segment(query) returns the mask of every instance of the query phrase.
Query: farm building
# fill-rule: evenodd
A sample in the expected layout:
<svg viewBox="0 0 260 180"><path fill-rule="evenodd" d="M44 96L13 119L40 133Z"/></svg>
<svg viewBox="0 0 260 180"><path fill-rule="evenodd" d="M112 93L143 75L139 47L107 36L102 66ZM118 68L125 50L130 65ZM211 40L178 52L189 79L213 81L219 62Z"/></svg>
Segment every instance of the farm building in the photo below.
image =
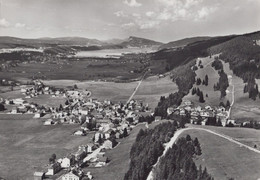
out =
<svg viewBox="0 0 260 180"><path fill-rule="evenodd" d="M78 174L74 173L72 171L62 176L62 180L80 180L81 178Z"/></svg>
<svg viewBox="0 0 260 180"><path fill-rule="evenodd" d="M34 172L34 180L43 180L44 176L44 173L42 172Z"/></svg>

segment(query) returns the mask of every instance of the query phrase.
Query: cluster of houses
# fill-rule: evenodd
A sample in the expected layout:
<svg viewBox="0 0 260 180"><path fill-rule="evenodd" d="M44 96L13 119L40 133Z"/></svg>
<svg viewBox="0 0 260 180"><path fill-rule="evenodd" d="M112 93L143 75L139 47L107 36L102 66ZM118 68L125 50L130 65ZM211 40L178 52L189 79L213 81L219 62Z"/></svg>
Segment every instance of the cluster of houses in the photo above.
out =
<svg viewBox="0 0 260 180"><path fill-rule="evenodd" d="M232 125L237 125L235 120L230 120L228 110L225 108L221 106L217 107L212 107L208 105L207 104L204 108L200 106L196 106L195 108L194 104L190 101L185 99L179 107L169 107L167 110L167 114L169 115L173 114L183 116L187 116L187 113L190 117L190 123L195 124L207 125L206 124L209 118L216 118L216 120L221 121L222 126L226 126L230 123L234 124Z"/></svg>
<svg viewBox="0 0 260 180"><path fill-rule="evenodd" d="M40 81L39 80L35 80L34 82L33 80L33 85L29 86L25 85L20 86L21 90L21 93L25 95L26 97L24 98L31 98L39 96L37 95L47 94L52 95L50 96L55 97L57 96L65 93L65 90L61 89L57 89L52 87L46 86Z"/></svg>

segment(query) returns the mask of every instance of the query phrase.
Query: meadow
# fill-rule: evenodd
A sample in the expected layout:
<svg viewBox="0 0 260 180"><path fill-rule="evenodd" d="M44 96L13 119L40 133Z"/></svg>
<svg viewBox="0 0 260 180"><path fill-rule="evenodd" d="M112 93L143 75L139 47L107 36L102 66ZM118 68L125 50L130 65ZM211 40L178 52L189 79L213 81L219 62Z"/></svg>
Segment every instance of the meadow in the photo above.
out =
<svg viewBox="0 0 260 180"><path fill-rule="evenodd" d="M260 131L255 129L249 128L242 128L236 127L232 128L226 127L206 126L195 126L193 127L198 127L208 129L218 133L226 135L231 137L240 142L249 146L254 147L254 145L257 145L257 149L259 149L260 151Z"/></svg>
<svg viewBox="0 0 260 180"><path fill-rule="evenodd" d="M202 164L202 167L207 167L207 171L217 180L220 180L232 178L240 180L249 179L258 179L260 176L259 168L260 166L260 155L256 153L222 138L213 134L204 131L194 130L189 130L181 135L185 137L188 133L193 138L197 137L201 145L202 151L202 155L196 158L195 157L195 161L198 166Z"/></svg>
<svg viewBox="0 0 260 180"><path fill-rule="evenodd" d="M217 71L215 71L215 69L211 67L211 63L214 61L214 57L210 58L211 57L204 57L206 58L201 58L197 59L196 63L198 67L199 62L200 61L202 62L203 68L200 68L199 66L199 69L195 71L196 75L196 79L199 78L203 81L204 80L206 75L208 75L208 86L202 85L196 85L196 81L195 84L194 83L193 88L198 88L202 91L204 95L205 103L200 103L199 100L199 96L191 94L191 89L188 95L183 98L185 100L189 100L193 102L197 105L199 105L203 107L208 104L209 105L214 106L218 106L220 101L221 101L220 96L220 91L214 91L213 86L218 82L219 76ZM208 97L206 97L206 94L208 94Z"/></svg>
<svg viewBox="0 0 260 180"><path fill-rule="evenodd" d="M133 98L138 100L142 100L145 104L148 103L150 108L154 109L157 105L159 101L161 96L166 96L166 97L171 93L177 92L178 90L178 86L171 80L169 76L163 77L164 78L160 78L157 76L152 76L143 80L142 84L141 84Z"/></svg>
<svg viewBox="0 0 260 180"><path fill-rule="evenodd" d="M42 170L48 163L49 158L54 152L57 156L57 158L61 158L77 150L78 145L86 144L92 141L92 135L90 134L84 137L74 136L72 135L75 130L78 129L78 125L66 125L44 126L43 125L42 119L33 119L27 116L28 117L21 118L21 115L14 115L6 117L0 114L0 140L1 144L0 149L0 175L4 178L10 180L15 180L19 179L28 180L32 180L34 171Z"/></svg>

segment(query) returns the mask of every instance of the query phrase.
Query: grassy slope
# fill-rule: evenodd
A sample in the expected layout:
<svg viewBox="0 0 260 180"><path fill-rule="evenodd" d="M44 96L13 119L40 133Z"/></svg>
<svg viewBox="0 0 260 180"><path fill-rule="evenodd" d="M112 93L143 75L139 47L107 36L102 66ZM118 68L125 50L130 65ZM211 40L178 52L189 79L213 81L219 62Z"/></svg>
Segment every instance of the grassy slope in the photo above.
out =
<svg viewBox="0 0 260 180"><path fill-rule="evenodd" d="M247 119L251 119L255 120L260 121L259 114L260 116L260 107L259 109L260 100L258 97L255 102L254 100L248 98L248 93L244 94L243 91L245 83L244 83L242 79L233 74L232 70L230 70L229 65L228 63L223 63L224 71L225 71L227 75L231 75L232 77L232 83L235 87L235 98L234 105L231 112L231 118L236 119L237 119L242 122L242 121L246 121ZM231 92L231 85L228 90Z"/></svg>
<svg viewBox="0 0 260 180"><path fill-rule="evenodd" d="M249 179L258 179L260 176L259 170L260 164L260 155L254 152L248 150L236 144L230 142L222 138L206 132L195 130L191 130L184 133L183 136L190 134L192 138L198 137L202 150L202 156L201 156L195 160L197 165L201 164L204 168L206 166L209 173L213 175L214 179L219 180L226 179L232 177L236 179L242 179L240 180Z"/></svg>
<svg viewBox="0 0 260 180"><path fill-rule="evenodd" d="M195 70L196 75L196 79L199 78L203 81L204 78L205 80L205 75L208 75L209 79L209 81L208 86L202 85L202 84L198 86L196 83L193 86L193 88L198 88L203 91L205 102L206 103L200 103L199 101L199 97L196 95L192 95L190 90L189 94L182 99L186 100L190 100L194 102L196 106L197 105L204 106L208 104L209 105L216 106L219 104L220 100L220 91L214 91L213 86L218 82L219 76L217 72L211 66L211 62L215 61L214 60L214 58L206 57L205 58L201 58L197 59L197 66L199 62L201 59L202 65L205 67L201 68L199 68L196 72ZM208 98L206 98L206 94L208 94Z"/></svg>
<svg viewBox="0 0 260 180"><path fill-rule="evenodd" d="M231 118L242 121L246 121L247 119L251 119L259 121L260 110L259 106L260 100L258 97L256 101L248 98L248 93L246 94L243 93L244 83L242 79L233 74L232 70L230 70L229 64L222 61L225 73L230 77L232 77L232 83L235 87L235 98L234 105L231 112ZM209 79L209 86L200 85L198 86L194 83L193 87L199 87L203 92L206 103L199 103L199 97L195 95L191 95L191 89L189 94L183 98L192 101L197 105L205 106L207 104L214 106L218 106L221 101L225 102L228 100L232 103L232 88L231 83L227 90L227 94L225 98L220 99L220 91L214 91L213 86L218 82L219 76L217 72L211 67L211 63L215 59L207 57L205 58L200 58L204 67L203 69L199 68L196 72L196 78L204 79L206 74L208 75ZM205 94L208 94L208 98L206 98ZM259 80L256 81L260 84ZM199 59L196 63L198 64Z"/></svg>
<svg viewBox="0 0 260 180"><path fill-rule="evenodd" d="M71 152L75 151L79 145L86 144L92 140L92 135L84 137L77 137L71 135L74 130L78 129L78 125L67 125L47 126L43 126L41 120L31 119L28 118L20 121L21 118L19 114L19 119L11 117L7 120L1 120L3 119L7 119L7 117L1 117L3 115L0 115L0 139L1 144L0 149L0 172L1 176L9 180L23 179L27 180L31 180L33 175L34 171L38 170L47 165L49 157L55 152L58 158L59 158L64 156Z"/></svg>
<svg viewBox="0 0 260 180"><path fill-rule="evenodd" d="M260 151L260 131L258 130L247 128L232 128L224 127L206 126L198 126L201 128L209 129L216 132L229 136L235 139L240 142L252 147L254 147L254 145L257 145L257 149L259 149ZM196 127L199 127L197 126L193 125Z"/></svg>

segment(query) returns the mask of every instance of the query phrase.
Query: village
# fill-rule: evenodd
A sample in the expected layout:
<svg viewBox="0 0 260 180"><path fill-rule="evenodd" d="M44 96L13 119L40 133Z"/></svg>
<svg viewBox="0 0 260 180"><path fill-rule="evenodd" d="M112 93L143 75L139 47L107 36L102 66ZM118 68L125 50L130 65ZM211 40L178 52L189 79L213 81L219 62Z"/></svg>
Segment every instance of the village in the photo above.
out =
<svg viewBox="0 0 260 180"><path fill-rule="evenodd" d="M130 100L127 104L119 103L114 103L108 100L100 101L91 97L91 92L87 90L79 90L75 85L70 89L58 89L53 87L45 86L40 80L35 80L32 85L24 85L20 86L20 91L24 96L26 100L46 94L54 98L58 96L62 96L66 99L65 104L61 105L58 107L48 107L34 103L29 103L22 98L10 99L0 99L0 102L12 109L5 112L9 114L34 114L35 119L44 118L43 125L47 126L67 124L78 124L80 125L77 131L71 132L72 136L86 136L89 134L93 135L92 143L79 146L77 151L69 153L68 156L57 159L55 154L51 157L45 171L36 171L34 174L34 180L50 178L66 180L71 179L75 180L85 178L89 179L93 178L89 171L86 175L82 170L83 167L101 167L107 164L109 161L105 154L106 150L114 148L118 144L117 140L126 137L132 129L139 123L139 119L142 115L142 113L151 114L148 104L144 105L141 101ZM62 173L58 173L62 170Z"/></svg>
<svg viewBox="0 0 260 180"><path fill-rule="evenodd" d="M145 114L153 115L153 112L149 108L148 104L144 105L142 101L131 100L127 103L115 103L108 100L100 101L91 97L91 92L87 90L78 89L77 85L65 89L46 86L40 80L36 80L30 85L20 85L20 93L24 95L24 98L8 99L0 99L1 102L10 108L6 113L13 114L34 114L34 119L43 119L43 125L47 126L76 124L80 125L77 131L71 132L71 136L85 136L92 135L92 143L83 144L78 147L77 151L69 153L66 157L57 157L54 153L49 160L49 164L44 167L45 170L37 171L33 174L35 180L50 179L68 180L93 179L91 172L85 172L86 167L94 167L99 168L108 164L110 160L106 155L106 151L114 148L119 144L118 140L128 136L129 132L139 123L140 118ZM188 117L191 124L203 125L226 126L239 126L238 122L229 119L229 109L222 106L214 107L207 105L204 108L200 106L195 106L190 100L184 100L179 107L167 107L167 114L170 119L175 116ZM49 107L37 104L32 102L28 103L25 99L34 98L45 94L52 98L61 97L65 98L65 103L61 104L57 107ZM160 116L156 116L153 120L158 121L162 119Z"/></svg>
<svg viewBox="0 0 260 180"><path fill-rule="evenodd" d="M238 124L236 120L231 120L229 116L229 108L226 108L222 106L214 107L208 106L210 105L205 105L205 107L204 108L200 106L195 106L192 102L188 100L184 100L180 106L176 107L168 107L167 112L168 116L175 115L184 116L189 117L191 125L192 124L203 125L207 125L224 126L222 127L229 126L240 126L240 124Z"/></svg>

